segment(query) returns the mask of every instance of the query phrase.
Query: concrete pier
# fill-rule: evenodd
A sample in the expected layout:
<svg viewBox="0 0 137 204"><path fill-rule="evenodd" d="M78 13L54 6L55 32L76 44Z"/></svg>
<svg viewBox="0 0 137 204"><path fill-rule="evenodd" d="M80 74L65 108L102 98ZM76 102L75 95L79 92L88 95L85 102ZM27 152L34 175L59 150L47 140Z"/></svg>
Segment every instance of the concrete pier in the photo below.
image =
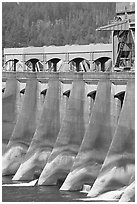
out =
<svg viewBox="0 0 137 204"><path fill-rule="evenodd" d="M83 80L82 75L76 75L76 79L73 81L72 86L72 90L71 90L69 98L65 116L62 122L61 128L59 133L53 150L44 169L41 174L38 183L40 185L51 185L56 184L58 179L65 179L71 168L73 164L75 157L77 154L82 140L84 135L85 130L84 125L84 97L85 89Z"/></svg>
<svg viewBox="0 0 137 204"><path fill-rule="evenodd" d="M113 201L118 200L122 203L122 200L134 200L134 188L135 154L134 150L135 136L135 92L135 73L131 72L125 72L117 73L113 72L75 73L66 73L60 72L56 73L36 72L30 73L26 72L3 72L2 81L7 83L6 88L3 94L3 123L8 122L10 129L4 127L3 138L3 144L8 144L6 150L3 155L3 175L14 175L13 180L31 180L39 177L38 185L53 185L58 184L61 186L60 190L81 190L85 184L90 191L88 195L89 199ZM21 91L24 87L26 91ZM14 124L11 129L11 124Z"/></svg>
<svg viewBox="0 0 137 204"><path fill-rule="evenodd" d="M49 156L54 146L60 127L60 113L59 109L60 95L60 83L58 79L58 76L57 76L53 78L50 78L48 83L48 87L42 112L38 127L37 128L33 137L30 145L23 162L13 178L13 180L31 180L34 178L35 174L40 175L40 174L47 162Z"/></svg>
<svg viewBox="0 0 137 204"><path fill-rule="evenodd" d="M100 169L106 156L108 150L113 136L116 124L116 119L114 110L115 110L114 92L114 88L111 84L110 80L105 79L107 80L100 80L98 86L94 105L92 109L90 120L83 141L82 141L80 149L76 158L73 166L70 172L60 190L81 190L84 184L87 184L92 185L97 177Z"/></svg>
<svg viewBox="0 0 137 204"><path fill-rule="evenodd" d="M118 123L112 142L110 146L109 151L103 165L99 175L94 184L91 190L88 195L88 196L92 197L96 197L101 194L105 192L107 192L121 188L125 186L128 186L131 179L134 175L135 171L135 85L134 80L129 80L127 84L126 95L123 104ZM113 200L113 196L112 194L112 198Z"/></svg>
<svg viewBox="0 0 137 204"><path fill-rule="evenodd" d="M135 2L120 2L116 4L116 16L106 25L96 29L99 31L112 32L112 44L107 44L101 43L84 45L46 46L40 47L4 48L3 53L2 83L4 83L2 89L2 141L3 145L2 168L2 176L12 176L13 183L4 185L5 186L30 186L43 185L47 186L58 185L53 190L55 195L55 199L66 200L100 202L135 202ZM75 194L63 191L81 191ZM51 195L46 195L47 199L53 199ZM61 195L56 197L56 192ZM84 196L80 193L86 193Z"/></svg>
<svg viewBox="0 0 137 204"><path fill-rule="evenodd" d="M17 120L18 110L17 100L19 100L19 93L20 95L19 88L19 83L16 79L15 74L14 76L6 81L6 85L5 90L2 96L2 143L6 145L5 146L7 145L11 136L15 125Z"/></svg>
<svg viewBox="0 0 137 204"><path fill-rule="evenodd" d="M36 77L36 75L34 78L28 79L26 86L25 96L22 107L15 126L10 139L8 143L7 150L3 156L3 167L2 165L3 171L3 175L15 174L21 162L24 157L29 146L33 135L35 132L36 126L37 106L38 83Z"/></svg>

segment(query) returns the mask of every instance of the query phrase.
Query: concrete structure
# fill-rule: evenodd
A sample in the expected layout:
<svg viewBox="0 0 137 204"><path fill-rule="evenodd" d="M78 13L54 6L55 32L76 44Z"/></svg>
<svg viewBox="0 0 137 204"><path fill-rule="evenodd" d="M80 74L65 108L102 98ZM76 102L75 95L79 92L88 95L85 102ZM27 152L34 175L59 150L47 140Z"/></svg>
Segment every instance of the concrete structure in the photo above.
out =
<svg viewBox="0 0 137 204"><path fill-rule="evenodd" d="M113 70L118 71L133 69L134 71L135 67L135 2L118 2L120 3L116 3L116 17L111 21L109 25L104 26L97 29L99 31L107 30L112 31L112 44L113 46L112 51L113 55L112 53Z"/></svg>
<svg viewBox="0 0 137 204"><path fill-rule="evenodd" d="M99 81L94 105L92 109L91 117L90 117L88 126L82 142L78 153L73 166L61 189L62 190L80 190L84 184L87 184L92 186L99 173L99 171L103 163L109 148L111 142L113 137L114 132L116 125L116 115L115 108L114 93L114 89L113 84L111 88L111 83L109 79L104 79Z"/></svg>
<svg viewBox="0 0 137 204"><path fill-rule="evenodd" d="M119 202L134 202L135 200L135 181L134 181L124 190L123 194L120 199Z"/></svg>
<svg viewBox="0 0 137 204"><path fill-rule="evenodd" d="M5 144L7 144L10 138L17 120L18 110L18 108L16 102L18 101L19 97L19 83L16 79L15 74L14 77L7 80L6 83L6 87L2 96L2 142Z"/></svg>
<svg viewBox="0 0 137 204"><path fill-rule="evenodd" d="M135 123L134 125L135 117L135 85L132 80L131 82L129 79L127 86L126 95L124 101L123 107L121 111L117 127L111 144L108 153L98 177L88 195L91 197L95 197L104 192L109 191L116 190L117 188L121 188L129 185L131 178L134 177L135 171Z"/></svg>
<svg viewBox="0 0 137 204"><path fill-rule="evenodd" d="M3 70L8 71L32 71L36 64L36 71L71 71L96 71L94 70L101 71L105 71L105 62L110 59L112 59L112 45L110 44L91 44L89 45L73 45L57 46L59 47L53 46L49 46L37 47L15 48L5 48L4 51L4 62L5 64Z"/></svg>
<svg viewBox="0 0 137 204"><path fill-rule="evenodd" d="M70 93L68 104L66 108L66 113L64 118L62 122L61 128L54 146L54 148L42 173L40 176L38 183L41 185L42 184L46 184L50 185L58 183L57 182L57 178L60 179L65 179L71 168L73 164L75 157L78 153L79 147L83 138L85 130L84 123L84 92L85 94L84 87L84 83L82 77L82 75L77 75L76 79L73 81L72 85L72 89Z"/></svg>
<svg viewBox="0 0 137 204"><path fill-rule="evenodd" d="M14 174L17 170L29 146L33 135L35 131L36 127L37 108L38 83L36 79L36 75L33 75L33 78L27 80L25 95L23 103L16 123L7 146L7 149L3 157L3 174L5 175ZM7 99L10 100L10 99L11 98Z"/></svg>
<svg viewBox="0 0 137 204"><path fill-rule="evenodd" d="M80 190L86 184L90 190L88 194L91 200L124 201L135 201L135 84L134 47L135 43L134 38L134 4L125 3L126 7L120 4L117 10L117 18L109 25L100 28L100 30L112 30L113 42L113 56L111 61L107 51L106 57L103 46L103 57L95 45L93 51L87 50L91 45L85 47L78 46L64 46L63 49L67 47L67 51L60 52L60 48L54 48L54 54L51 46L47 48L52 50L47 54L44 48L22 48L18 50L19 54L17 54L16 49L6 50L7 54L5 57L6 61L13 59L13 72L3 72L2 77L3 83L7 82L3 96L3 126L6 122L12 126L10 130L4 133L4 140L10 138L3 155L3 175L7 175L14 174L13 180L20 180L25 179L30 180L39 176L38 185L60 185L60 190ZM17 64L20 59L26 62L32 72L18 72ZM70 72L62 72L58 70L59 59L70 64L65 70ZM49 63L48 72L43 70L39 72L40 64L42 60ZM73 52L68 53L69 47L73 48ZM94 71L93 64L98 65ZM18 96L19 92L18 85L22 87ZM6 110L9 110L9 119ZM15 55L20 56L15 60ZM81 67L83 67L84 72L81 72ZM15 122L11 125L12 118ZM78 51L82 47L82 52ZM26 87L22 83L26 83ZM44 70L46 65L44 64Z"/></svg>
<svg viewBox="0 0 137 204"><path fill-rule="evenodd" d="M62 179L59 172L63 175L63 181L69 173L74 163L77 163L77 157L80 153L82 149L84 133L86 130L85 139L85 145L90 144L89 141L93 141L92 134L99 132L103 133L101 118L103 118L104 130L104 139L108 139L109 137L105 138L105 135L110 136L111 128L114 120L119 125L116 125L116 130L122 131L122 135L127 133L127 138L133 135L132 144L134 144L134 128L131 127L134 125L134 85L135 73L130 71L118 73L114 72L99 73L101 72L81 73L63 73L61 72L57 73L37 72L32 73L12 72L3 72L3 82L5 82L11 78L15 78L21 86L22 83L27 83L24 98L19 113L17 121L8 146L3 156L3 175L14 174L17 170L22 174L24 170L19 165L24 163L22 159L24 159L26 153L26 162L29 161L32 165L29 172L27 167L25 167L25 171L26 179L31 180L40 174L43 167L42 165L40 169L36 169L39 164L38 158L42 159L41 154L44 147L44 159L49 158L48 162L57 160L58 167L60 161L60 172L56 168L56 172L52 173L49 180L42 184L54 184L58 183L58 179ZM55 130L55 126L50 129L48 125L53 118L55 110L60 111L55 113L55 118L58 117L58 121L61 124L59 134L55 133L56 141L54 140L52 144L53 150L48 153L46 149L48 145L48 141L46 138L50 132ZM107 142L101 142L99 149L93 145L93 149L96 153L99 152L101 147L105 154L102 153L103 158L99 166L101 169L101 164L105 158L111 140ZM37 105L38 103L42 105L43 109L43 112L40 120L37 120L35 116L39 109ZM34 124L33 130L28 129L28 136L26 137L27 126L30 122ZM124 100L122 106L122 101L118 99L116 99L125 92ZM18 172L13 178L13 180L20 180L21 178ZM112 140L113 143L115 137L120 139L119 133L115 133ZM20 100L15 94L14 99L17 105ZM43 97L37 97L42 93L46 93L43 104ZM29 113L34 115L25 120ZM86 141L86 134L89 136L90 140ZM72 148L76 142L78 148ZM102 117L98 116L103 112L104 111ZM75 154L72 154L72 150L75 150ZM29 152L33 152L34 158ZM131 128L133 129L131 135L130 132ZM103 144L107 144L109 145L104 147ZM43 168L47 170L47 165ZM51 173L51 168L47 171ZM56 118L54 124L56 124L57 120ZM30 146L30 142L33 137L33 139ZM84 180L81 186L85 184ZM30 120L34 118L34 122ZM123 143L127 141L123 139ZM30 150L27 152L28 146ZM43 177L41 173L40 179ZM44 176L44 181L47 178ZM46 86L47 91L44 90ZM119 100L120 106L118 104L118 100ZM88 126L87 121L90 122ZM23 126L19 125L21 122ZM99 161L94 159L96 162ZM16 91L16 86L14 88ZM97 134L95 134L96 139ZM94 179L97 177L97 174Z"/></svg>
<svg viewBox="0 0 137 204"><path fill-rule="evenodd" d="M13 180L31 180L33 179L35 174L40 174L47 162L49 156L54 146L60 127L60 113L59 109L60 93L60 83L58 79L58 75L55 76L49 80L48 85L48 89L46 94L45 101L43 105L43 109L39 123L39 124L32 139L31 143L28 150L26 154L23 162L14 177Z"/></svg>

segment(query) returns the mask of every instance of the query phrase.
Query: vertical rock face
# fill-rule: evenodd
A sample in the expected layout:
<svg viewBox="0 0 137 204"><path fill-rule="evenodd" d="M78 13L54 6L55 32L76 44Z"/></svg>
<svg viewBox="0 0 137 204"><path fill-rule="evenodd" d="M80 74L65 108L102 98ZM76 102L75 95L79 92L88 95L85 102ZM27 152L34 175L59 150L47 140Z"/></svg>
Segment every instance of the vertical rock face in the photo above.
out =
<svg viewBox="0 0 137 204"><path fill-rule="evenodd" d="M61 128L59 133L53 150L49 158L47 163L40 176L38 183L40 185L49 185L56 184L57 180L59 179L63 179L66 177L70 170L73 164L75 157L78 153L79 147L83 138L85 129L84 128L84 99L85 89L84 82L81 78L81 74L79 79L79 77L73 81L72 88L69 98L68 102L65 116L62 122Z"/></svg>
<svg viewBox="0 0 137 204"><path fill-rule="evenodd" d="M13 178L13 180L31 180L34 178L34 174L40 174L45 165L54 145L60 128L60 114L59 110L60 92L60 83L57 76L57 78L51 78L48 83L48 87L45 100L43 107L43 109L39 123L39 124L32 139L32 141L23 162L20 166L18 170Z"/></svg>
<svg viewBox="0 0 137 204"><path fill-rule="evenodd" d="M103 165L98 177L95 182L88 195L88 196L92 197L96 197L105 192L114 191L115 195L115 190L122 188L129 185L131 179L134 175L135 167L135 157L134 159L135 151L134 153L135 147L135 123L134 125L135 117L135 84L133 80L129 80L127 84L127 87L122 109L120 115L118 123L112 142L110 146L109 151ZM112 199L113 197L114 195L112 195ZM103 200L103 195L102 198Z"/></svg>
<svg viewBox="0 0 137 204"><path fill-rule="evenodd" d="M19 82L15 79L17 78L11 78L6 81L6 87L4 93L2 97L2 142L5 144L7 144L12 134L12 132L16 123L18 112L17 101L19 98Z"/></svg>
<svg viewBox="0 0 137 204"><path fill-rule="evenodd" d="M20 112L15 126L7 147L7 150L3 156L3 162L2 166L3 170L3 175L5 175L14 174L17 170L26 152L31 141L31 140L36 128L36 124L37 106L37 91L38 93L37 87L38 89L37 83L38 83L36 78L34 77L33 79L29 79L27 82L26 87L25 96L22 107Z"/></svg>
<svg viewBox="0 0 137 204"><path fill-rule="evenodd" d="M82 188L83 184L87 184L92 185L93 183L97 177L100 169L106 156L107 152L113 136L115 127L115 122L114 103L114 99L113 86L111 90L111 83L110 81L106 79L107 80L100 80L98 85L97 90L95 101L90 118L89 124L87 129L79 151L72 168L61 188L60 190L79 190Z"/></svg>

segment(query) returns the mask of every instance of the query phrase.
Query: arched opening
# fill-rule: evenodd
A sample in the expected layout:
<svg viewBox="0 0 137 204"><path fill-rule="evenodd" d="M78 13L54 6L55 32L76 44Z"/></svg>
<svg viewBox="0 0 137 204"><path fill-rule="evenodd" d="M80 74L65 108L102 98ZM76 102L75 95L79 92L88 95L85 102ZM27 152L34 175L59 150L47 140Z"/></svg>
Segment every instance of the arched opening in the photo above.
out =
<svg viewBox="0 0 137 204"><path fill-rule="evenodd" d="M17 59L12 59L8 60L5 64L3 68L3 71L16 71L17 69L17 63L20 61Z"/></svg>
<svg viewBox="0 0 137 204"><path fill-rule="evenodd" d="M37 72L36 71L38 72L39 71L37 63L39 62L39 59L35 58L31 58L33 59L30 59L24 63L27 65L27 71Z"/></svg>
<svg viewBox="0 0 137 204"><path fill-rule="evenodd" d="M88 62L89 61L83 58L79 57L80 58L75 58L70 61L69 60L70 67L70 71L82 72L86 72L90 70L90 63Z"/></svg>
<svg viewBox="0 0 137 204"><path fill-rule="evenodd" d="M94 61L95 67L96 72L97 71L100 71L105 72L106 71L105 67L105 63L110 59L112 58L106 57L101 57L99 58Z"/></svg>
<svg viewBox="0 0 137 204"><path fill-rule="evenodd" d="M49 60L45 63L48 63L48 67L47 71L53 72L57 72L57 65L59 61L60 63L61 59L57 58L53 58Z"/></svg>
<svg viewBox="0 0 137 204"><path fill-rule="evenodd" d="M7 61L3 67L3 71L10 71L23 72L27 70L27 66L28 65L24 64L25 63L17 59L11 59Z"/></svg>

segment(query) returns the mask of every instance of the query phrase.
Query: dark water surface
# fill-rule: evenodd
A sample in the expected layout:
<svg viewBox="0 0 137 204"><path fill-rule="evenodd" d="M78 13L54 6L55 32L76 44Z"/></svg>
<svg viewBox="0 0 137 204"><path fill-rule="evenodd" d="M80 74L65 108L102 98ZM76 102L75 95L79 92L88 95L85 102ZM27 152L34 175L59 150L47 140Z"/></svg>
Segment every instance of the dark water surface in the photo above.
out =
<svg viewBox="0 0 137 204"><path fill-rule="evenodd" d="M86 198L86 194L85 193L77 192L59 191L59 186L39 186L35 185L37 186L3 186L2 189L2 201L5 202L78 202L83 201L78 199L82 198ZM2 180L3 184L8 184L13 183L10 177L3 177Z"/></svg>

